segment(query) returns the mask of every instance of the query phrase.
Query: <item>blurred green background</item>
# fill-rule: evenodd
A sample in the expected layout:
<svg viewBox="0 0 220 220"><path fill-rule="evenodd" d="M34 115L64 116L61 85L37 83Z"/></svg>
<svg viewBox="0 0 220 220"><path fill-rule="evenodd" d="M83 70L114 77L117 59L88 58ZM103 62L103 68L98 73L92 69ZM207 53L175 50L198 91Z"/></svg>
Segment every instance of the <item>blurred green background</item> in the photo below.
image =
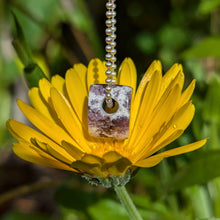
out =
<svg viewBox="0 0 220 220"><path fill-rule="evenodd" d="M144 219L151 220L212 220L220 218L220 0L117 0L117 36L118 64L126 57L131 57L135 62L138 72L138 80L140 80L149 64L155 59L161 59L165 71L176 62L182 63L186 78L186 86L193 78L197 78L197 85L192 99L196 106L196 115L191 125L180 139L167 147L175 147L195 141L205 137L211 137L207 145L198 151L166 160L154 168L140 170L127 187ZM24 32L25 37L32 53L33 60L37 62L48 77L56 74L65 75L65 71L75 63L81 62L87 65L89 60L94 57L104 58L105 34L105 1L94 0L0 0L0 220L42 220L46 219L65 220L97 220L128 219L125 210L121 207L112 190L107 190L101 187L92 187L83 179L68 172L36 166L21 160L12 153L11 144L14 140L6 130L5 123L10 117L23 122L28 123L16 106L17 97L27 102L27 87L23 76L22 65L12 45L12 41L16 36L15 26L12 13L15 14Z"/></svg>

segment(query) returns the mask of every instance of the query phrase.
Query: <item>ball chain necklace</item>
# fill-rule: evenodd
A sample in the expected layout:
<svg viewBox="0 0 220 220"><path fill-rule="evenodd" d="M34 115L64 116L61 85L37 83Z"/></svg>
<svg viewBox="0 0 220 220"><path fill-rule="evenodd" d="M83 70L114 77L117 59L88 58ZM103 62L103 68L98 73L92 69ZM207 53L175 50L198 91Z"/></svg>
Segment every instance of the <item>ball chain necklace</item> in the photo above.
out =
<svg viewBox="0 0 220 220"><path fill-rule="evenodd" d="M116 60L117 62L116 55L116 17L116 0L108 0L106 4L106 31L105 29L106 37L105 39L106 43L105 49L106 51L105 59L106 59L105 65L107 69L105 72L106 76L105 84L94 84L90 86L88 104L88 126L89 132L91 136L107 138L125 139L128 138L129 132L130 110L132 92L132 88L128 86L120 85L116 85Z"/></svg>

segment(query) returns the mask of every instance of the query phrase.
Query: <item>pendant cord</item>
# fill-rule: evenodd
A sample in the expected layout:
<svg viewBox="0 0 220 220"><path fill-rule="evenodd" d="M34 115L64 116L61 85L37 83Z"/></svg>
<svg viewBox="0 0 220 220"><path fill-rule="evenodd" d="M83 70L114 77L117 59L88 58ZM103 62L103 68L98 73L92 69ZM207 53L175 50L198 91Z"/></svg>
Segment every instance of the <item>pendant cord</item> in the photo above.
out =
<svg viewBox="0 0 220 220"><path fill-rule="evenodd" d="M106 4L107 11L106 12L106 27L107 27L105 31L106 33L106 48L105 46L106 54L105 56L106 62L107 71L105 72L107 77L105 81L107 85L105 89L106 96L105 100L108 107L111 108L113 107L113 102L111 94L112 86L116 81L115 77L116 77L116 57L116 48L115 50L116 44L116 33L115 35L116 29L116 18L115 20L116 14L116 10L115 12L116 7L115 0L108 0Z"/></svg>

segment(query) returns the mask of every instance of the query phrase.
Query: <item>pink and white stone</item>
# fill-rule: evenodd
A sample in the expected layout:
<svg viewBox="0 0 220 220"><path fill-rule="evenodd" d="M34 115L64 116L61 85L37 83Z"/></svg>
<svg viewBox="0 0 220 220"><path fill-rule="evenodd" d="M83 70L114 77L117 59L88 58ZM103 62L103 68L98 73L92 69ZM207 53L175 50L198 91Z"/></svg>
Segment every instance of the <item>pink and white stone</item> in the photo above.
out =
<svg viewBox="0 0 220 220"><path fill-rule="evenodd" d="M115 100L118 104L118 108L116 112L112 113L106 113L103 108L103 104L105 100L105 90L106 84L94 84L90 86L88 105L88 129L91 136L102 137L107 137L111 138L124 139L128 138L129 132L130 109L132 92L132 88L127 86L117 85L112 85L111 95L113 100Z"/></svg>

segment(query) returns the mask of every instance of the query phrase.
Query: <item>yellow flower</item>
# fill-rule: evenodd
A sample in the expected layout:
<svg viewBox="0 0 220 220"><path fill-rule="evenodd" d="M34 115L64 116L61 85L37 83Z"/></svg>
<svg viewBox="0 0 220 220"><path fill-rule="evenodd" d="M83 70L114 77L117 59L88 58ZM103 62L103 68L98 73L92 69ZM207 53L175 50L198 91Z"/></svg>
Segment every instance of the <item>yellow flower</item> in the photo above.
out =
<svg viewBox="0 0 220 220"><path fill-rule="evenodd" d="M18 143L13 143L13 150L18 156L27 161L40 165L72 171L84 175L95 177L107 178L109 176L113 176L117 177L125 175L128 170L132 171L139 167L151 167L156 165L165 158L176 155L192 151L201 147L206 143L206 139L191 144L165 151L161 153L156 153L183 134L184 131L190 123L193 118L195 110L194 106L190 100L192 94L195 86L195 79L183 93L184 75L181 65L175 64L162 77L161 63L155 60L150 66L143 77L136 92L136 69L134 63L130 58L126 58L121 65L118 75L117 83L121 85L126 85L133 88L133 93L131 106L130 125L130 134L128 139L122 140L107 138L98 138L92 137L88 134L87 113L88 92L91 84L105 83L105 64L98 59L92 59L87 68L81 64L76 64L73 68L68 70L66 74L65 79L57 75L52 78L51 82L45 79L39 80L39 88L33 88L29 90L29 95L32 107L18 99L18 106L24 114L38 130L32 128L17 121L10 119L7 124L8 128L11 133L18 141Z"/></svg>

